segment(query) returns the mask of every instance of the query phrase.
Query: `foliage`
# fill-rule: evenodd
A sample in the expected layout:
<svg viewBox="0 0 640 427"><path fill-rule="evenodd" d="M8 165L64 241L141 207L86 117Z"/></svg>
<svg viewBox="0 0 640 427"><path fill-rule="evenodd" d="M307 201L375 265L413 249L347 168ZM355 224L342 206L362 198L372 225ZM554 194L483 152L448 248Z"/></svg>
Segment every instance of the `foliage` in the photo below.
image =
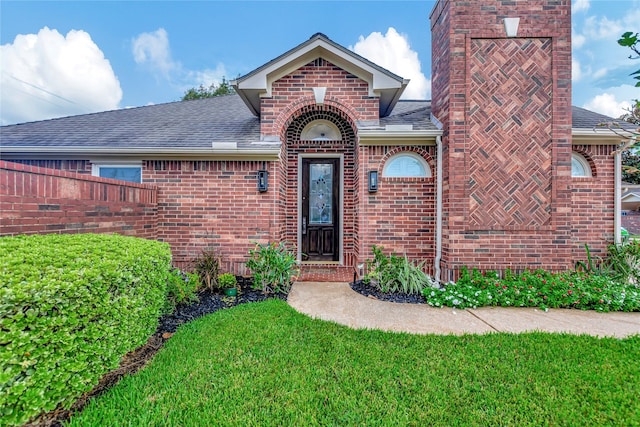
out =
<svg viewBox="0 0 640 427"><path fill-rule="evenodd" d="M626 151L622 152L622 180L629 183L636 184L640 184L640 157L635 152L631 150Z"/></svg>
<svg viewBox="0 0 640 427"><path fill-rule="evenodd" d="M603 125L624 139L622 147L618 150L622 152L630 148L636 148L640 135L640 128L632 129L625 128L618 123L614 122ZM630 55L628 59L640 59L640 40L637 33L629 32L625 32L617 42L621 46L630 48L637 56ZM621 116L621 120L640 126L640 100L637 99L633 101L633 105L625 114ZM640 172L637 168L623 163L623 170L628 175ZM638 70L630 74L636 82L635 86L640 88L640 68Z"/></svg>
<svg viewBox="0 0 640 427"><path fill-rule="evenodd" d="M219 287L218 280L218 276L220 272L220 258L213 247L202 251L198 257L195 260L193 265L195 274L199 277L201 286L211 291L212 291Z"/></svg>
<svg viewBox="0 0 640 427"><path fill-rule="evenodd" d="M418 294L422 293L424 287L430 287L434 286L433 280L423 271L424 261L416 264L405 256L399 256L393 253L387 256L383 252L383 247L379 247L374 245L372 249L374 257L366 261L367 271L364 281L369 283L384 293L397 292L408 294Z"/></svg>
<svg viewBox="0 0 640 427"><path fill-rule="evenodd" d="M218 276L218 283L220 288L223 289L228 289L233 288L236 286L237 282L235 275L234 275L230 273L223 273Z"/></svg>
<svg viewBox="0 0 640 427"><path fill-rule="evenodd" d="M83 393L94 387L103 374L117 367L123 355L144 343L157 327L159 318L166 303L167 284L177 279L171 268L171 252L166 243L115 235L98 235L88 234L66 235L51 234L0 238L0 352L0 397L0 425L20 425L42 412L53 410L59 405L67 408Z"/></svg>
<svg viewBox="0 0 640 427"><path fill-rule="evenodd" d="M198 88L191 88L187 90L181 99L181 101L185 101L215 97L223 95L234 94L235 91L228 81L223 77L221 83L218 84L212 83L208 88L201 84Z"/></svg>
<svg viewBox="0 0 640 427"><path fill-rule="evenodd" d="M596 260L592 257L590 249L588 244L584 244L585 250L587 257L587 261L576 261L576 270L581 271L587 274L605 274L609 273L608 266L604 263L602 259L598 258Z"/></svg>
<svg viewBox="0 0 640 427"><path fill-rule="evenodd" d="M262 290L265 293L271 293L288 292L292 284L293 278L299 274L299 270L296 258L292 251L288 250L284 244L272 242L264 245L256 244L255 248L249 251L249 259L246 263L247 268L252 272L254 281L253 288Z"/></svg>
<svg viewBox="0 0 640 427"><path fill-rule="evenodd" d="M640 242L634 240L630 240L624 243L611 245L609 246L607 262L609 266L610 273L614 279L623 283L633 284L637 287L640 286Z"/></svg>
<svg viewBox="0 0 640 427"><path fill-rule="evenodd" d="M633 32L625 32L618 41L618 44L621 46L630 48L637 56L635 57L632 55L629 56L630 59L640 59L640 38L638 37L638 33L633 34ZM630 74L636 81L635 87L640 87L640 69Z"/></svg>
<svg viewBox="0 0 640 427"><path fill-rule="evenodd" d="M167 292L167 306L164 312L171 312L178 304L188 304L198 300L197 291L199 284L199 278L197 274L193 273L183 273L176 269L175 269L169 278Z"/></svg>
<svg viewBox="0 0 640 427"><path fill-rule="evenodd" d="M623 339L540 333L449 336L400 334L371 330L356 330L299 314L279 299L219 311L181 327L144 370L123 379L109 391L92 401L84 411L70 418L70 427L105 425L194 426L500 426L640 425L637 392L640 386L640 336Z"/></svg>
<svg viewBox="0 0 640 427"><path fill-rule="evenodd" d="M604 274L588 274L577 271L558 273L550 273L542 270L528 271L518 274L507 271L502 279L495 272L485 272L463 269L460 279L455 283L450 283L439 289L426 289L423 293L428 304L437 307L475 308L483 306L500 306L552 308L573 308L585 310L610 311L640 311L640 290L634 286L618 282Z"/></svg>

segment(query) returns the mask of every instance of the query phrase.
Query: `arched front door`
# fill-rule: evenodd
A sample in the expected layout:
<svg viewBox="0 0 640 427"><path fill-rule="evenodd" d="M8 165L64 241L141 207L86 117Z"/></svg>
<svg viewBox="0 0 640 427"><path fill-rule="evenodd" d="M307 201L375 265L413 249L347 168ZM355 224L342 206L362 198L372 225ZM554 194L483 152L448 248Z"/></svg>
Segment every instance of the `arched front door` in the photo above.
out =
<svg viewBox="0 0 640 427"><path fill-rule="evenodd" d="M339 261L340 225L340 166L340 158L302 158L301 193L301 235L302 261Z"/></svg>

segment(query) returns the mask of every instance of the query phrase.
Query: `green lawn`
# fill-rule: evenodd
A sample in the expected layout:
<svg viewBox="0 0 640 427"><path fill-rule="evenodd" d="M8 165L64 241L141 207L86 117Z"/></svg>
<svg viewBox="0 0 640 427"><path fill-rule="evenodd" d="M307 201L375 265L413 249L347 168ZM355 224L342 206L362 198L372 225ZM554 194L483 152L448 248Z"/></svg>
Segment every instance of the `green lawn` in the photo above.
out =
<svg viewBox="0 0 640 427"><path fill-rule="evenodd" d="M71 419L71 426L121 425L144 426L214 426L223 425L254 426L365 425L370 426L439 425L446 426L491 425L640 425L640 336L624 339L537 333L472 336L424 336L355 330L310 318L297 313L282 300L270 300L221 311L183 326L166 344L147 367L135 375L126 378Z"/></svg>

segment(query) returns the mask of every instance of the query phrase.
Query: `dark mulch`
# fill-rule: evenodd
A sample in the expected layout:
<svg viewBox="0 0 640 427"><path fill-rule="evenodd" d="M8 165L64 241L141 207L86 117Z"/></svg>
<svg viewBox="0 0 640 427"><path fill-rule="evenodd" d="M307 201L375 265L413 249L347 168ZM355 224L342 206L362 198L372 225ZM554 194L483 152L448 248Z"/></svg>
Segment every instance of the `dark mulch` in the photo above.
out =
<svg viewBox="0 0 640 427"><path fill-rule="evenodd" d="M425 304L426 301L423 295L412 295L401 293L383 293L372 286L364 283L360 280L350 283L351 288L355 291L365 296L375 299L391 302L402 303Z"/></svg>
<svg viewBox="0 0 640 427"><path fill-rule="evenodd" d="M38 426L57 427L68 421L72 414L81 411L91 398L98 396L114 385L124 376L133 374L143 367L162 347L166 341L170 338L180 325L222 309L245 303L262 301L271 298L287 299L287 294L282 293L274 294L267 294L251 289L252 279L238 277L239 292L236 297L225 296L221 291L203 291L198 294L198 301L191 304L178 306L172 313L161 318L156 333L150 337L146 344L124 356L119 367L103 376L98 385L78 399L68 411L60 408L42 415L25 426Z"/></svg>

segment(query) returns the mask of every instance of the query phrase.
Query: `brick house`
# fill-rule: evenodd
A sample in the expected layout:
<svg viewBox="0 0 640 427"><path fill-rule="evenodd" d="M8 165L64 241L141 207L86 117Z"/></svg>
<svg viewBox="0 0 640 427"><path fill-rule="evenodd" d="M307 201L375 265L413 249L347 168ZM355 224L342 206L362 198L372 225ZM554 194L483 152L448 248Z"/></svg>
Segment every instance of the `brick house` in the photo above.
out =
<svg viewBox="0 0 640 427"><path fill-rule="evenodd" d="M487 269L526 268L567 269L584 256L584 243L597 255L619 236L619 156L613 154L621 139L607 130L594 131L595 125L609 118L571 105L571 16L569 0L486 1L478 2L440 0L431 12L432 50L432 101L399 101L408 81L359 56L320 33L232 83L237 94L208 99L149 106L1 127L2 160L140 182L157 187L157 238L170 243L177 263L192 260L203 248L216 247L231 270L241 273L252 242L282 241L296 248L298 259L308 268L350 274L370 255L373 244L425 261L434 276L442 280L454 279L463 265Z"/></svg>

